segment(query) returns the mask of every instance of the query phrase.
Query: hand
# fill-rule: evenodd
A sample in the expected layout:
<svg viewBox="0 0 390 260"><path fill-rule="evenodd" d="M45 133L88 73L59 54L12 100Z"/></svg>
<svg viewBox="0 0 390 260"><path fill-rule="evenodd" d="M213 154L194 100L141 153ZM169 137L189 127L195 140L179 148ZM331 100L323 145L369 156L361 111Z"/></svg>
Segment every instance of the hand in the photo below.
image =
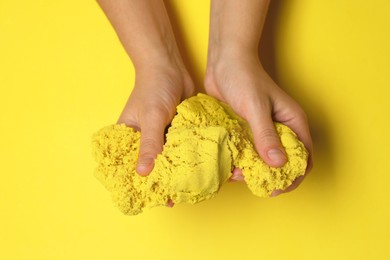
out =
<svg viewBox="0 0 390 260"><path fill-rule="evenodd" d="M207 93L229 104L237 114L247 120L251 127L253 134L255 147L262 159L269 165L273 167L280 167L284 165L287 160L285 152L278 135L274 127L273 121L278 121L290 127L297 135L312 155L312 143L306 116L301 107L281 89L275 83L264 70L258 58L257 54L246 51L241 51L235 48L225 50L219 50L209 54L209 60L205 80L205 88ZM233 172L232 180L243 180L242 172L236 168ZM286 191L290 191L296 188L303 179L303 175L295 181ZM307 169L307 173L310 169L312 164L311 157ZM273 196L282 192L280 191L274 191Z"/></svg>
<svg viewBox="0 0 390 260"><path fill-rule="evenodd" d="M98 1L117 33L135 68L136 74L136 79L133 91L118 121L141 131L140 150L136 171L142 175L148 175L153 168L155 158L162 150L164 142L164 129L171 121L176 111L176 107L182 99L188 97L194 93L194 87L192 81L184 65L177 45L166 9L163 1L153 1L119 0L115 1L103 0Z"/></svg>
<svg viewBox="0 0 390 260"><path fill-rule="evenodd" d="M129 126L142 132L140 143L140 148L138 162L136 170L140 175L146 176L152 171L154 164L154 160L157 156L162 151L164 143L164 134L166 126L171 122L176 112L176 106L184 99L193 95L195 92L193 83L187 71L181 66L164 62L160 63L156 61L152 65L136 69L136 79L134 88L122 113L117 123L124 123Z"/></svg>

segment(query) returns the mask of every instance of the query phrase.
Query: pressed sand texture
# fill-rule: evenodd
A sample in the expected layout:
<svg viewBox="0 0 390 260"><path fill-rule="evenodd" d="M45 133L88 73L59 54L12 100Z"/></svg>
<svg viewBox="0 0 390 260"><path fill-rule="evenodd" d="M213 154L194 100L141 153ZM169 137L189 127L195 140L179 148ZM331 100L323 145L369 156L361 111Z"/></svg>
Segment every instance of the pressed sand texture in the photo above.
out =
<svg viewBox="0 0 390 260"><path fill-rule="evenodd" d="M247 122L234 113L229 106L205 94L199 94L182 102L177 108L177 113L169 127L162 153L157 156L153 170L147 177L139 176L135 171L139 148L141 133L123 124L106 126L93 135L93 153L98 164L94 174L111 194L114 203L124 214L133 215L141 213L144 208L167 205L169 199L174 203L196 203L214 197L223 183L229 179L234 168L242 169L246 184L255 196L266 197L271 195L274 190L284 190L298 177L305 174L308 154L304 146L297 138L294 132L283 124L275 123L275 127L285 148L288 160L282 168L274 168L267 165L260 157L254 148L252 134Z"/></svg>

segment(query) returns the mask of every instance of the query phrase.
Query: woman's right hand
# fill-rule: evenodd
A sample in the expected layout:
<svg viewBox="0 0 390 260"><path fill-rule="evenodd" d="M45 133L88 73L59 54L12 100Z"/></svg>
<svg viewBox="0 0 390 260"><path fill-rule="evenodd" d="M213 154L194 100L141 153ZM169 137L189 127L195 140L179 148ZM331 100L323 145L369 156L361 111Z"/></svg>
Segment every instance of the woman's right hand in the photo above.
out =
<svg viewBox="0 0 390 260"><path fill-rule="evenodd" d="M123 111L118 121L134 128L142 132L138 164L136 170L140 175L148 175L153 168L155 158L162 150L164 142L164 130L171 121L181 100L195 94L193 82L184 66L174 35L166 9L163 1L118 0L114 1L106 0L97 0L106 14L117 33L135 68L136 75L135 86Z"/></svg>
<svg viewBox="0 0 390 260"><path fill-rule="evenodd" d="M192 80L184 66L180 66L172 62L156 62L153 64L140 68L136 68L136 78L134 88L118 120L118 124L123 123L141 132L140 149L136 171L141 175L146 176L152 171L154 164L154 160L163 149L165 128L170 124L176 112L176 107L182 100L195 94L195 88Z"/></svg>

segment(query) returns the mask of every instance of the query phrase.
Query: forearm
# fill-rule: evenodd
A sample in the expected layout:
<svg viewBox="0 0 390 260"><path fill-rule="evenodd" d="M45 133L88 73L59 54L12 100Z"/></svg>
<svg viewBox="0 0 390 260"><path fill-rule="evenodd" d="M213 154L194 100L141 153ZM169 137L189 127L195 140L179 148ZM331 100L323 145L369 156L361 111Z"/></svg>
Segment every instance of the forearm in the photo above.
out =
<svg viewBox="0 0 390 260"><path fill-rule="evenodd" d="M181 60L167 12L162 0L97 0L101 7L105 13L116 31L118 36L136 68L159 62L177 62Z"/></svg>
<svg viewBox="0 0 390 260"><path fill-rule="evenodd" d="M259 42L269 3L269 0L243 0L239 1L233 0L211 0L211 7L210 28L209 51L213 52L217 49L242 50L249 52L257 53ZM209 53L209 56L213 56L213 53Z"/></svg>

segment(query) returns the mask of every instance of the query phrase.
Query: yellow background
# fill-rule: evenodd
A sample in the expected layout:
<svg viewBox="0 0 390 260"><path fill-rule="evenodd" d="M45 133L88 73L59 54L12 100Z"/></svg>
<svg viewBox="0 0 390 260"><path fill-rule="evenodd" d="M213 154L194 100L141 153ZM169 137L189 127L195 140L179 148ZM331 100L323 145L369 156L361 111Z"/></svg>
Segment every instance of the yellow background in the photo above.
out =
<svg viewBox="0 0 390 260"><path fill-rule="evenodd" d="M252 195L243 184L226 184L215 199L195 205L177 205L173 209L156 208L134 217L123 216L112 204L108 193L93 176L94 163L90 147L91 134L102 127L115 122L131 90L135 78L132 65L105 16L94 1L47 1L43 0L23 1L0 0L0 259L390 259L390 208L390 168L389 164L390 130L390 85L390 1L343 0L317 1L304 0L272 1L262 45L265 66L281 86L302 104L309 116L315 145L315 167L300 188L292 193L272 199L260 199ZM193 76L199 84L205 69L207 52L209 1L177 1L168 2L178 39Z"/></svg>

